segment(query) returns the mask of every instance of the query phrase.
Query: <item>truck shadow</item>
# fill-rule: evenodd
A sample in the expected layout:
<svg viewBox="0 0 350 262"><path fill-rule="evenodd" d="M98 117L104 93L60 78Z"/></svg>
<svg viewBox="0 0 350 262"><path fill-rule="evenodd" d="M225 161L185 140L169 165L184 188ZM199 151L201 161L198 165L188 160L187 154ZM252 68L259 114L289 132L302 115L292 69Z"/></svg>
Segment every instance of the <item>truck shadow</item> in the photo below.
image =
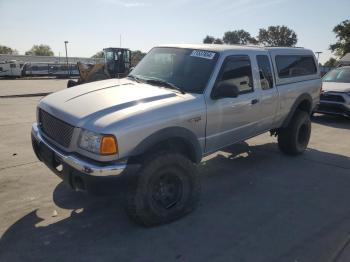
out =
<svg viewBox="0 0 350 262"><path fill-rule="evenodd" d="M348 202L349 196L350 176L345 174L350 168L348 157L310 149L302 157L288 157L280 154L273 143L255 146L249 146L246 142L227 148L200 165L203 190L201 205L195 212L171 224L147 229L134 224L127 217L119 199L111 197L91 197L73 192L62 183L58 184L53 193L53 200L59 208L72 210L69 217L51 222L38 216L38 210L34 210L23 217L6 230L0 241L0 261L7 261L129 261L209 261L219 257L224 261L244 261L272 261L282 255L292 251L292 256L299 251L297 244L308 245L316 241L305 240L307 234L313 235L341 215L350 213ZM321 163L322 159L335 160L341 167L338 172L333 166ZM262 241L266 235L274 235L274 241ZM290 219L294 219L291 239ZM253 245L258 253L251 252ZM324 208L330 206L325 215ZM333 169L331 177L329 171ZM314 167L319 164L319 168Z"/></svg>
<svg viewBox="0 0 350 262"><path fill-rule="evenodd" d="M340 116L335 115L331 115L315 114L312 118L312 122L319 124L336 128L346 129L350 130L350 117Z"/></svg>

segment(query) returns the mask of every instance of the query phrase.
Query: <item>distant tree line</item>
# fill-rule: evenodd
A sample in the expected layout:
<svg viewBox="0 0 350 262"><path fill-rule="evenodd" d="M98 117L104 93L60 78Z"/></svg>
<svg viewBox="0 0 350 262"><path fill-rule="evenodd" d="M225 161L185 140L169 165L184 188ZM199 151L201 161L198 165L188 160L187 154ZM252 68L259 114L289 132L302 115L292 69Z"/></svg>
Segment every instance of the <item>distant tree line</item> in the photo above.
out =
<svg viewBox="0 0 350 262"><path fill-rule="evenodd" d="M254 45L259 44L265 46L279 46L294 47L297 43L298 40L297 35L293 30L285 26L270 26L264 30L264 28L260 29L258 34L256 37L252 37L250 33L244 30L237 30L229 31L225 32L222 38L216 38L212 36L208 35L203 39L203 43L210 44L224 44L235 45L233 44L244 45L252 44ZM350 52L350 20L346 20L334 27L333 31L336 35L337 41L336 43L330 45L329 49L339 58ZM328 61L324 63L324 66L334 67L337 62L337 58L331 57Z"/></svg>
<svg viewBox="0 0 350 262"><path fill-rule="evenodd" d="M40 56L54 56L54 52L52 50L50 46L42 44L38 45L33 45L33 47L29 50L25 52L25 55Z"/></svg>
<svg viewBox="0 0 350 262"><path fill-rule="evenodd" d="M45 56L53 56L54 54L50 46L42 44L38 45L33 45L33 47L29 50L25 52L25 55ZM4 54L17 55L18 53L18 51L9 47L1 45L0 46L0 54Z"/></svg>
<svg viewBox="0 0 350 262"><path fill-rule="evenodd" d="M263 28L259 30L258 36L252 37L250 33L242 29L238 30L229 31L225 32L222 38L216 38L212 36L208 35L203 39L203 43L210 44L227 44L231 45L235 44L242 45L254 44L252 45L260 44L266 46L295 46L297 42L297 36L295 32L291 29L285 26L270 26L266 29Z"/></svg>
<svg viewBox="0 0 350 262"><path fill-rule="evenodd" d="M13 55L18 54L17 50L11 48L6 46L0 45L0 54L11 54Z"/></svg>

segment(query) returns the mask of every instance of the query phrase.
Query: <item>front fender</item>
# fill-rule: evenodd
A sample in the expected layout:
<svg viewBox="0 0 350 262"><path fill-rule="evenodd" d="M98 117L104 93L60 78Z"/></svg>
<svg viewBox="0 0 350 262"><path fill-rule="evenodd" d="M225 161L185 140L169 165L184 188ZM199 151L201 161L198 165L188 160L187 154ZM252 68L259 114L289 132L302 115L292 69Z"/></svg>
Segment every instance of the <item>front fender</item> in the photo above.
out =
<svg viewBox="0 0 350 262"><path fill-rule="evenodd" d="M153 147L162 142L171 139L181 138L191 150L190 154L194 161L194 162L199 163L202 158L202 150L199 142L195 134L191 131L185 128L181 127L168 127L155 132L151 135L146 138L138 144L132 152L132 156L140 155L144 153Z"/></svg>

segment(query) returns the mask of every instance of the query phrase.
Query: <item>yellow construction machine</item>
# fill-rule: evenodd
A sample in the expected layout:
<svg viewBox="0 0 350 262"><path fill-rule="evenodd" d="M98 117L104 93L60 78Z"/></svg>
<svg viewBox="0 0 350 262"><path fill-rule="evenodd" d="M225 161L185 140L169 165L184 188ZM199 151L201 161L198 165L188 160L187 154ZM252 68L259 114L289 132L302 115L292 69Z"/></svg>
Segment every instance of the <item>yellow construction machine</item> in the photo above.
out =
<svg viewBox="0 0 350 262"><path fill-rule="evenodd" d="M130 71L131 67L131 52L129 49L121 48L103 48L104 58L104 64L84 64L78 61L77 65L79 72L79 78L77 81L73 80L68 80L67 87L69 88L76 85L112 78L121 78L127 76Z"/></svg>

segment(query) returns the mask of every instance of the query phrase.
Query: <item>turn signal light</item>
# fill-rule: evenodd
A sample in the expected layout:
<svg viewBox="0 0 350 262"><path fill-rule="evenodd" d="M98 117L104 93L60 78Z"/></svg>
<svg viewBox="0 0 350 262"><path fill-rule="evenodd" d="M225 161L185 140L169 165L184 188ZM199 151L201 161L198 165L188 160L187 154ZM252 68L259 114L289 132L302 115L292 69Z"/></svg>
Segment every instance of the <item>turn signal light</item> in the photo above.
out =
<svg viewBox="0 0 350 262"><path fill-rule="evenodd" d="M118 153L118 146L117 141L115 137L111 135L104 135L101 140L100 153L104 155L109 155Z"/></svg>

